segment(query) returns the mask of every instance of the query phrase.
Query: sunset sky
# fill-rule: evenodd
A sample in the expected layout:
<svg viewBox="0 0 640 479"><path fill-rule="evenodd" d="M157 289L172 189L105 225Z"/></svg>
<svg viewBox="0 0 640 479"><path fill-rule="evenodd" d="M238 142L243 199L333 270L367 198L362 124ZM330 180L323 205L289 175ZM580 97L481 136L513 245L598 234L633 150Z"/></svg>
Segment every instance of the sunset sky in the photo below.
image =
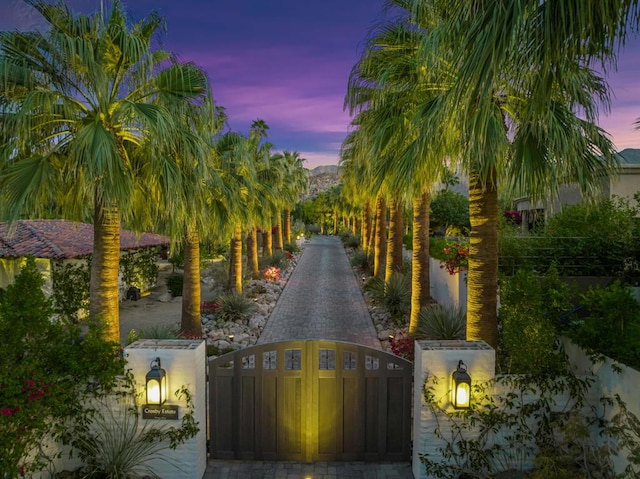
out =
<svg viewBox="0 0 640 479"><path fill-rule="evenodd" d="M123 0L124 4L131 13L133 19L140 19L154 9L167 20L167 32L163 39L163 47L177 54L181 61L193 61L207 71L215 100L227 109L231 129L245 133L254 119L264 119L270 127L269 138L277 150L289 149L300 152L308 169L320 165L337 164L340 145L347 132L350 118L343 108L348 75L357 58L369 29L382 19L383 0L325 0L319 1L281 0ZM611 114L601 117L601 126L610 133L618 150L630 147L640 148L640 131L635 131L633 123L640 115L640 42L636 37L621 54L617 72L608 77L614 93ZM41 20L22 0L0 0L0 30L36 28ZM84 13L100 8L100 0L72 0L67 3Z"/></svg>

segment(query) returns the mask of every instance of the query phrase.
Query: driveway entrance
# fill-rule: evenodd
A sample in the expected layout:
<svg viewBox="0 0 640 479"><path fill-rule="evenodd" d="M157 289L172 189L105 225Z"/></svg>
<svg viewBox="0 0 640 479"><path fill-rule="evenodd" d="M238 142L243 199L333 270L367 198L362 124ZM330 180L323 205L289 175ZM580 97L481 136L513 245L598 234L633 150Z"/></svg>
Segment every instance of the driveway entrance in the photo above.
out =
<svg viewBox="0 0 640 479"><path fill-rule="evenodd" d="M210 457L219 459L284 460L304 462L327 461L407 461L410 457L411 419L412 363L380 350L352 343L318 340L300 340L257 345L209 360Z"/></svg>

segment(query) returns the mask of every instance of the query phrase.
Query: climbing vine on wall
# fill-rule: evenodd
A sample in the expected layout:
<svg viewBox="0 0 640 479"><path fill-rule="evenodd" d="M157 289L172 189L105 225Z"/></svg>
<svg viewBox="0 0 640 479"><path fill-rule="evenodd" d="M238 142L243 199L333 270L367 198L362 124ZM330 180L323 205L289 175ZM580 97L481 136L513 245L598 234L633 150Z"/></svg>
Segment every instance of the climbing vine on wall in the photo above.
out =
<svg viewBox="0 0 640 479"><path fill-rule="evenodd" d="M446 398L437 397L438 379L431 377L425 383L424 395L427 407L435 421L434 436L440 443L427 454L419 455L431 477L451 479L457 478L522 477L523 472L531 479L584 477L615 478L612 457L625 449L630 452L639 451L637 430L638 420L618 419L622 412L629 414L619 400L603 399L597 404L590 404L587 396L594 379L587 377L579 377L567 371L561 374L537 375L511 375L499 376L488 382L473 386L472 408L462 411L449 409ZM610 424L603 420L605 409L616 406L622 411ZM603 440L596 443L593 438L594 430ZM617 447L612 447L607 438L617 441Z"/></svg>
<svg viewBox="0 0 640 479"><path fill-rule="evenodd" d="M75 263L70 263L52 262L51 273L53 294L52 292L54 312L62 319L71 323L77 323L82 317L89 307L90 269L91 267L90 258L86 258L88 260Z"/></svg>
<svg viewBox="0 0 640 479"><path fill-rule="evenodd" d="M120 269L124 283L128 286L132 286L144 290L154 284L157 278L159 269L157 261L159 253L159 248L144 248L133 251L128 251L122 254L120 260Z"/></svg>

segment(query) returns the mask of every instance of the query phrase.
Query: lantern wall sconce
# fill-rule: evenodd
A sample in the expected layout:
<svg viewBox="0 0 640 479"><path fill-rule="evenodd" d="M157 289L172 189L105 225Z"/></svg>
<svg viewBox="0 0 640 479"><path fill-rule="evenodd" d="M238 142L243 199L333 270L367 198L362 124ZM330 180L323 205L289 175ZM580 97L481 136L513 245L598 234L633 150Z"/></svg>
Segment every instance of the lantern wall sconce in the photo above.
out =
<svg viewBox="0 0 640 479"><path fill-rule="evenodd" d="M151 361L149 371L146 375L146 400L148 405L161 405L167 400L167 378L166 371L161 366L161 362L159 357Z"/></svg>
<svg viewBox="0 0 640 479"><path fill-rule="evenodd" d="M459 409L468 409L470 406L471 378L467 372L467 367L461 359L458 363L457 369L452 373L451 390L451 402L454 408Z"/></svg>

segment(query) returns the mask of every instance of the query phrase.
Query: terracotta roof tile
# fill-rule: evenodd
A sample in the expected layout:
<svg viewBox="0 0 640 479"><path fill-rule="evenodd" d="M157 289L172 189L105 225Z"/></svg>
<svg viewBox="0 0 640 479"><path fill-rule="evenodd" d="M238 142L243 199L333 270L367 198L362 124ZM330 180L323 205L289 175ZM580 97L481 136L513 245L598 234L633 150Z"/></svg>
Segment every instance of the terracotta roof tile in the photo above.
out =
<svg viewBox="0 0 640 479"><path fill-rule="evenodd" d="M93 225L62 220L21 220L11 224L0 222L0 257L21 257L30 255L39 258L60 259L80 257L92 254L93 245ZM121 229L120 238L121 249L125 250L151 246L168 245L170 241L167 237L149 233L138 234Z"/></svg>

